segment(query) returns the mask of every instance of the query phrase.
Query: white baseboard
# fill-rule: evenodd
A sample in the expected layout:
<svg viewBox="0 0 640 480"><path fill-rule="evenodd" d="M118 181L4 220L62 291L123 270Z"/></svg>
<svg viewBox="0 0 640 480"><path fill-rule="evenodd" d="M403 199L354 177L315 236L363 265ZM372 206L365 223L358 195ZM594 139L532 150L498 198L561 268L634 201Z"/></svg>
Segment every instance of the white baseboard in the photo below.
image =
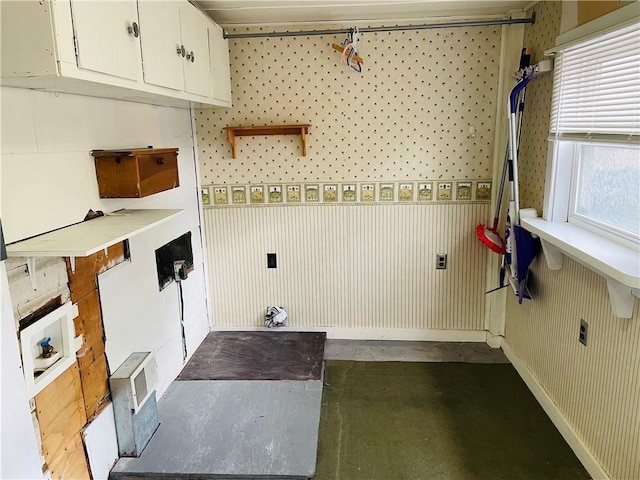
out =
<svg viewBox="0 0 640 480"><path fill-rule="evenodd" d="M492 348L499 348L503 345L504 337L501 335L496 335L492 334L489 330L486 333L486 343Z"/></svg>
<svg viewBox="0 0 640 480"><path fill-rule="evenodd" d="M505 339L502 343L502 348L505 354L553 423L569 445L592 478L598 480L611 480L608 475L566 418L558 408L552 399L537 380L520 356L513 350Z"/></svg>
<svg viewBox="0 0 640 480"><path fill-rule="evenodd" d="M392 340L417 341L462 342L472 342L485 343L487 339L486 330L446 330L424 329L389 329L334 327L283 327L283 331L291 331L326 332L328 339L363 340ZM213 326L210 331L262 331L273 330L265 327L253 326L232 327L228 326Z"/></svg>

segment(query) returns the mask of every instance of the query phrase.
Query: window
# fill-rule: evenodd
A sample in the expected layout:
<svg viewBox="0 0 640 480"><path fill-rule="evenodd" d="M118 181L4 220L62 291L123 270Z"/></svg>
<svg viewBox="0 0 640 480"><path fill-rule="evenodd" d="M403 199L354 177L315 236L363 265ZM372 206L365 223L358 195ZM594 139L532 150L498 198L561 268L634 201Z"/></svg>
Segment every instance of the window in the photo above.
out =
<svg viewBox="0 0 640 480"><path fill-rule="evenodd" d="M633 23L616 28L592 38L559 48L556 56L549 153L551 167L548 171L545 210L553 221L567 221L606 236L626 245L640 243L640 25L636 19Z"/></svg>
<svg viewBox="0 0 640 480"><path fill-rule="evenodd" d="M547 266L552 270L561 270L564 256L569 257L601 275L606 281L613 316L629 319L633 316L635 297L640 297L640 140L640 17L635 2L562 35L556 40L559 45L551 52L556 54L551 122L543 213L543 218L522 218L521 223L530 232L540 237Z"/></svg>
<svg viewBox="0 0 640 480"><path fill-rule="evenodd" d="M638 243L640 236L640 151L636 148L607 143L590 143L578 142L575 162L574 187L569 215L569 221L593 226Z"/></svg>

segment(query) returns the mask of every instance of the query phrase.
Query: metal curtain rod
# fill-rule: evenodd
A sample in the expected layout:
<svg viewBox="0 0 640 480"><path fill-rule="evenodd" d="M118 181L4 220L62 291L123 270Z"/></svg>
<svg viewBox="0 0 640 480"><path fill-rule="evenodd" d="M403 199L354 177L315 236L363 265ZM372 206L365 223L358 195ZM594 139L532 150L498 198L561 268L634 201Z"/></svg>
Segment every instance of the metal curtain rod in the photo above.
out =
<svg viewBox="0 0 640 480"><path fill-rule="evenodd" d="M438 23L417 25L390 26L358 28L359 33L399 31L418 30L446 28L471 27L500 25L521 24L535 24L535 11L530 18L518 19L486 20L459 22ZM348 28L340 29L315 30L307 31L243 33L228 34L224 32L224 39L247 38L270 38L283 37L306 36L328 35L335 34L347 34L351 30Z"/></svg>

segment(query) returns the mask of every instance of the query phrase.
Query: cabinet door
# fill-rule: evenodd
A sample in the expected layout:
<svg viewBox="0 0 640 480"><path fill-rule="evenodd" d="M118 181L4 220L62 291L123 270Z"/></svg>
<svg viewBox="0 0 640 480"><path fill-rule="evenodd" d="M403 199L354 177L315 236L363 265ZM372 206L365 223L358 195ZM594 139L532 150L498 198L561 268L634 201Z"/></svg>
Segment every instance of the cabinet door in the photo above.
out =
<svg viewBox="0 0 640 480"><path fill-rule="evenodd" d="M220 27L214 25L209 27L209 40L211 71L212 97L227 103L231 106L231 85L229 56L228 41L223 38L223 33Z"/></svg>
<svg viewBox="0 0 640 480"><path fill-rule="evenodd" d="M138 22L137 5L135 0L118 1L80 0L71 0L74 30L77 44L77 61L80 68L134 80L142 80L142 68L139 38L140 34Z"/></svg>
<svg viewBox="0 0 640 480"><path fill-rule="evenodd" d="M143 33L141 39L145 83L180 90L184 89L183 65L186 61L186 49L184 58L182 52L178 53L182 45L181 38L179 8L181 2L169 1L151 1L141 0L138 7L141 29Z"/></svg>
<svg viewBox="0 0 640 480"><path fill-rule="evenodd" d="M186 60L184 66L185 91L203 96L210 97L211 91L209 46L208 41L208 22L204 15L186 1L180 8L180 18L182 41L187 52Z"/></svg>

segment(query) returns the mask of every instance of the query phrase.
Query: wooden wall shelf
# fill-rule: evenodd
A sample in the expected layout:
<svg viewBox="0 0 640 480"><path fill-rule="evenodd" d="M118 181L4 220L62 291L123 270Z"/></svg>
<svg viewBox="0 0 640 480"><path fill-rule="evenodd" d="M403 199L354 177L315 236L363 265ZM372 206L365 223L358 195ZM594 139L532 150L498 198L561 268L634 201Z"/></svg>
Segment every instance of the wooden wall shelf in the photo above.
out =
<svg viewBox="0 0 640 480"><path fill-rule="evenodd" d="M242 136L278 135L289 135L291 134L300 135L302 148L302 156L306 156L306 135L311 125L309 124L300 124L298 125L280 125L258 126L247 126L225 127L227 134L228 140L231 146L232 156L235 160L237 158L236 151L236 144L235 137Z"/></svg>
<svg viewBox="0 0 640 480"><path fill-rule="evenodd" d="M156 226L180 214L183 210L171 209L124 209L72 225L24 240L16 242L6 246L8 257L27 257L27 265L33 288L38 289L35 281L36 266L35 259L39 257L69 257L72 270L75 273L75 257L86 257L90 255Z"/></svg>

